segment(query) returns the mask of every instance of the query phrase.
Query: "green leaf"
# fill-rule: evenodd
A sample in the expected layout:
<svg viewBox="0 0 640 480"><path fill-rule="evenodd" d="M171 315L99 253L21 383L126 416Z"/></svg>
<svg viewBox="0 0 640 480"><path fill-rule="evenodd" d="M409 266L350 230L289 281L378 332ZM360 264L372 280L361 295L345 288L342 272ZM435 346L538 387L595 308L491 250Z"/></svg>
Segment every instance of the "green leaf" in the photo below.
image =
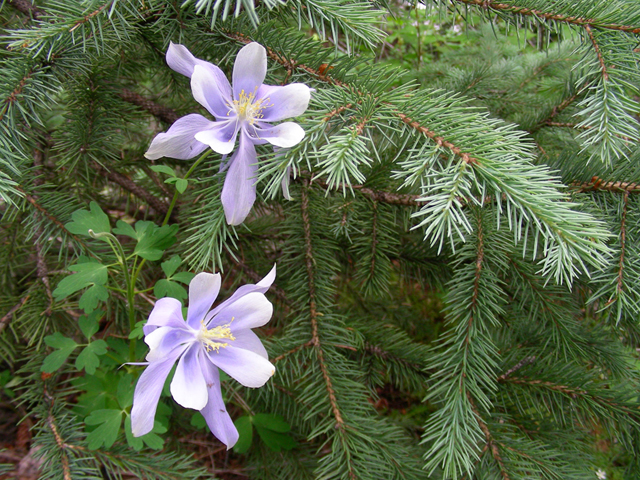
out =
<svg viewBox="0 0 640 480"><path fill-rule="evenodd" d="M276 432L285 433L290 431L290 425L286 422L282 416L275 414L257 414L252 417L253 424L257 427L265 428Z"/></svg>
<svg viewBox="0 0 640 480"><path fill-rule="evenodd" d="M166 225L159 228L154 222L144 221L138 221L135 225L135 230L129 225L122 221L119 221L114 233L128 236L138 241L133 253L148 260L159 260L165 250L175 243L176 239L175 234L178 228L177 225Z"/></svg>
<svg viewBox="0 0 640 480"><path fill-rule="evenodd" d="M124 374L120 379L118 383L117 391L116 395L118 403L123 410L127 409L127 408L133 404L133 397L135 386L133 378L130 374Z"/></svg>
<svg viewBox="0 0 640 480"><path fill-rule="evenodd" d="M297 446L297 443L289 434L277 432L267 428L263 428L255 425L257 431L260 437L267 446L269 448L274 451L279 452L283 449L286 450L290 450Z"/></svg>
<svg viewBox="0 0 640 480"><path fill-rule="evenodd" d="M188 186L188 180L181 178L179 178L176 182L175 187L176 185L176 190L181 194L185 192Z"/></svg>
<svg viewBox="0 0 640 480"><path fill-rule="evenodd" d="M154 294L156 298L169 297L175 298L179 300L186 299L188 296L186 289L182 286L176 282L170 280L162 279L158 280L154 286Z"/></svg>
<svg viewBox="0 0 640 480"><path fill-rule="evenodd" d="M163 165L154 165L149 168L155 172L160 173L164 173L170 176L174 177L176 176L175 171L171 168L167 166Z"/></svg>
<svg viewBox="0 0 640 480"><path fill-rule="evenodd" d="M171 277L175 272L182 262L181 258L177 255L175 255L166 261L161 263L161 267L163 271L167 277Z"/></svg>
<svg viewBox="0 0 640 480"><path fill-rule="evenodd" d="M68 276L62 279L53 293L54 297L59 301L76 292L84 288L94 285L104 285L108 279L108 272L107 267L94 260L90 260L83 263L74 264L68 269L76 273Z"/></svg>
<svg viewBox="0 0 640 480"><path fill-rule="evenodd" d="M121 410L107 409L93 411L85 420L86 425L100 425L96 429L88 433L86 440L89 449L94 450L103 445L107 448L110 448L116 440L119 432L122 421L122 416L123 412Z"/></svg>
<svg viewBox="0 0 640 480"><path fill-rule="evenodd" d="M195 276L195 274L190 272L179 272L171 277L171 280L178 281L186 285L188 285Z"/></svg>
<svg viewBox="0 0 640 480"><path fill-rule="evenodd" d="M197 412L192 415L190 422L191 425L198 429L202 429L207 426L206 420L204 418L200 412Z"/></svg>
<svg viewBox="0 0 640 480"><path fill-rule="evenodd" d="M88 340L99 330L99 321L102 317L104 315L104 311L98 309L91 312L87 315L80 316L79 321L79 326L82 332Z"/></svg>
<svg viewBox="0 0 640 480"><path fill-rule="evenodd" d="M44 340L47 345L55 349L55 350L44 359L41 371L48 373L52 373L61 367L62 365L73 351L79 345L73 340L66 337L59 332L54 333L54 334L46 336Z"/></svg>
<svg viewBox="0 0 640 480"><path fill-rule="evenodd" d="M72 213L72 222L67 223L65 227L70 233L78 235L89 236L89 230L91 230L95 233L106 233L110 232L110 225L108 216L103 212L98 204L92 201L90 204L90 211L84 210L78 210Z"/></svg>
<svg viewBox="0 0 640 480"><path fill-rule="evenodd" d="M100 301L105 301L109 299L109 294L107 289L101 285L94 285L86 290L81 297L79 301L79 308L83 309L86 313L92 311L96 309Z"/></svg>
<svg viewBox="0 0 640 480"><path fill-rule="evenodd" d="M136 322L134 329L131 331L127 338L129 339L133 339L134 338L139 339L143 337L144 335L143 328L146 323L146 320L142 320L144 321L140 321Z"/></svg>
<svg viewBox="0 0 640 480"><path fill-rule="evenodd" d="M253 433L253 429L250 416L241 416L234 422L239 434L239 437L237 442L233 448L238 453L245 453L250 448L252 441Z"/></svg>
<svg viewBox="0 0 640 480"><path fill-rule="evenodd" d="M104 355L107 351L107 343L103 340L96 340L85 347L81 352L76 359L75 365L78 370L84 369L88 374L94 374L100 363L99 355Z"/></svg>
<svg viewBox="0 0 640 480"><path fill-rule="evenodd" d="M159 450L163 448L164 444L164 440L156 433L165 433L168 429L158 422L154 422L154 427L152 431L140 437L134 437L131 428L131 419L129 415L125 418L125 435L129 446L137 451L141 450L143 447L143 443L152 449Z"/></svg>

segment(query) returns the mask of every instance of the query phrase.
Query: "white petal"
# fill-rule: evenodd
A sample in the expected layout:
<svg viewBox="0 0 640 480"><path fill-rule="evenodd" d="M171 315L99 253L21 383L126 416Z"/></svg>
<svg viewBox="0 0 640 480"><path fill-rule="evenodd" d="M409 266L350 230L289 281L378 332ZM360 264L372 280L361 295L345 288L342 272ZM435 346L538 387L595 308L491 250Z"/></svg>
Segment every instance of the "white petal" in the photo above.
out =
<svg viewBox="0 0 640 480"><path fill-rule="evenodd" d="M262 84L266 75L267 66L266 51L264 47L258 43L252 42L245 46L239 51L234 65L233 74L233 94L235 100L239 100L241 92L247 94L257 94L258 89Z"/></svg>
<svg viewBox="0 0 640 480"><path fill-rule="evenodd" d="M136 437L143 435L149 432L153 429L155 415L159 398L163 388L166 379L175 361L183 352L185 347L177 348L169 353L164 361L150 363L140 377L135 387L133 405L131 412L132 433Z"/></svg>
<svg viewBox="0 0 640 480"><path fill-rule="evenodd" d="M195 139L207 145L216 152L225 155L230 153L235 148L235 141L238 130L236 118L225 122L222 121L217 122L210 128L196 133Z"/></svg>
<svg viewBox="0 0 640 480"><path fill-rule="evenodd" d="M211 77L215 78L218 89L225 98L231 99L232 94L231 87L226 77L220 68L209 62L199 59L192 55L186 47L180 44L175 44L171 42L166 55L167 64L174 70L188 77L192 76L196 65L206 69Z"/></svg>
<svg viewBox="0 0 640 480"><path fill-rule="evenodd" d="M159 361L165 358L175 348L179 346L191 343L195 340L197 332L190 329L178 329L171 327L160 327L146 336L144 340L150 348L150 350L145 359L149 362Z"/></svg>
<svg viewBox="0 0 640 480"><path fill-rule="evenodd" d="M262 120L269 122L279 121L288 118L297 117L307 110L310 99L310 89L307 85L300 83L294 83L279 88L268 93L264 99L266 106L261 112L263 116Z"/></svg>
<svg viewBox="0 0 640 480"><path fill-rule="evenodd" d="M219 80L218 76L213 74L212 70L199 65L195 65L191 81L192 94L197 101L219 120L229 117L230 114L234 114L232 107L232 98L219 89Z"/></svg>
<svg viewBox="0 0 640 480"><path fill-rule="evenodd" d="M268 354L264 346L258 336L252 331L247 329L233 332L235 340L230 344L236 348L239 348L251 351L259 355L268 360Z"/></svg>
<svg viewBox="0 0 640 480"><path fill-rule="evenodd" d="M230 324L230 328L232 332L259 327L267 323L270 319L273 312L273 306L262 293L256 292L252 292L239 298L234 302L226 304L224 308L210 322L209 327Z"/></svg>
<svg viewBox="0 0 640 480"><path fill-rule="evenodd" d="M170 388L171 393L175 401L183 407L199 410L205 407L208 399L208 395L207 386L203 375L199 357L203 351L199 345L192 345L179 360Z"/></svg>
<svg viewBox="0 0 640 480"><path fill-rule="evenodd" d="M288 148L296 145L304 138L305 134L304 130L297 123L291 122L286 122L266 128L256 128L247 130L251 133L251 137L266 141L275 146L280 147Z"/></svg>
<svg viewBox="0 0 640 480"><path fill-rule="evenodd" d="M244 386L254 388L263 386L275 372L275 367L267 360L262 356L256 353L229 345L225 348L220 348L218 352L213 351L207 353L213 363Z"/></svg>
<svg viewBox="0 0 640 480"><path fill-rule="evenodd" d="M143 330L146 336L158 327L163 327L170 326L174 328L187 328L182 315L182 303L176 299L168 297L157 300L146 324L143 328Z"/></svg>
<svg viewBox="0 0 640 480"><path fill-rule="evenodd" d="M203 152L207 147L207 145L196 140L195 135L200 131L211 127L213 122L198 114L190 114L177 120L169 129L167 132L156 135L144 156L148 159L153 160L165 157L174 158L184 160L192 158Z"/></svg>
<svg viewBox="0 0 640 480"><path fill-rule="evenodd" d="M220 381L218 368L213 365L208 359L204 359L201 363L203 367L203 372L207 386L208 392L208 401L206 406L200 411L207 423L213 435L226 445L228 450L234 446L238 439L239 435L237 430L227 411L222 398Z"/></svg>
<svg viewBox="0 0 640 480"><path fill-rule="evenodd" d="M205 317L219 293L221 282L221 278L219 274L200 273L191 280L189 287L189 305L187 315L187 323L192 329L200 330L200 323Z"/></svg>

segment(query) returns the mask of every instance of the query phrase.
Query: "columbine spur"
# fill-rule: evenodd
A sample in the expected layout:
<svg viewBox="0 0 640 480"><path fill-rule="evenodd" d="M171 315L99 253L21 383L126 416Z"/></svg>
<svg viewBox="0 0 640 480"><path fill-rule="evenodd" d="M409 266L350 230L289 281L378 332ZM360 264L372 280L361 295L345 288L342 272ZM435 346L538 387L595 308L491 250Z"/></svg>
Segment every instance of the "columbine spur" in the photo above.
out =
<svg viewBox="0 0 640 480"><path fill-rule="evenodd" d="M261 387L275 372L274 366L269 362L266 350L252 329L266 324L271 318L273 307L264 295L275 278L276 266L256 285L243 285L230 298L211 310L220 288L221 279L219 274L200 273L194 277L189 286L189 303L186 322L183 317L181 301L171 298L162 298L157 301L144 328L145 340L150 349L146 358L147 367L137 382L131 414L133 436L140 436L152 431L158 402L164 383L174 364L178 360L177 368L169 388L174 400L183 407L200 411L214 435L230 449L238 440L238 433L223 403L218 367L243 385L254 388Z"/></svg>
<svg viewBox="0 0 640 480"><path fill-rule="evenodd" d="M275 147L291 147L299 143L304 137L304 130L295 122L285 122L274 126L270 123L301 115L307 109L311 90L306 84L297 83L281 86L263 85L267 68L266 49L256 42L244 46L237 55L233 70L232 87L221 70L213 64L196 58L182 45L171 43L166 56L167 63L174 70L190 78L193 97L217 119L213 122L198 114L190 114L177 120L166 133L160 133L153 140L145 156L149 159L157 159L164 156L180 159L190 159L200 154L208 147L225 156L234 150L236 138L239 134L239 145L230 159L221 197L227 223L231 225L240 225L249 213L256 197L255 177L257 170L257 157L254 145L269 143Z"/></svg>

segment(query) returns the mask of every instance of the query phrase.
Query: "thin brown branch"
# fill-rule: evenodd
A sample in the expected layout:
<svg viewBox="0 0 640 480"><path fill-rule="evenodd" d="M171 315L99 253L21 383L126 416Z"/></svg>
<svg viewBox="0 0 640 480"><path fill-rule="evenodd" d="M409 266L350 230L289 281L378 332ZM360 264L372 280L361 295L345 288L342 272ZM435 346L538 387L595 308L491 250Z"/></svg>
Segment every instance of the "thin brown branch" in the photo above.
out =
<svg viewBox="0 0 640 480"><path fill-rule="evenodd" d="M8 0L8 4L22 13L30 16L37 21L40 17L45 15L45 11L39 7L36 6L27 0Z"/></svg>
<svg viewBox="0 0 640 480"><path fill-rule="evenodd" d="M57 445L60 450L60 457L62 466L63 476L64 480L72 480L71 472L69 465L69 459L66 452L68 446L63 440L59 433L55 424L55 420L52 414L50 413L47 419L47 422L54 436Z"/></svg>
<svg viewBox="0 0 640 480"><path fill-rule="evenodd" d="M608 81L609 77L607 69L602 53L593 33L591 27L587 24L585 28L591 41L598 58L604 79Z"/></svg>
<svg viewBox="0 0 640 480"><path fill-rule="evenodd" d="M525 366L535 362L536 358L535 356L530 356L523 359L514 366L498 377L498 381L504 380L512 374Z"/></svg>
<svg viewBox="0 0 640 480"><path fill-rule="evenodd" d="M622 193L640 193L640 182L611 181L605 182L597 176L594 176L591 182L573 182L570 186L580 192L597 191L606 191Z"/></svg>
<svg viewBox="0 0 640 480"><path fill-rule="evenodd" d="M313 340L311 340L303 344L301 344L286 352L276 357L272 360L272 363L275 363L287 357L288 356L298 352L299 351L304 348L310 347L315 345Z"/></svg>
<svg viewBox="0 0 640 480"><path fill-rule="evenodd" d="M78 21L74 23L74 26L68 31L72 32L79 27L90 20L92 18L102 12L105 8L111 4L111 2L107 2L96 10L84 16L83 19L79 20Z"/></svg>
<svg viewBox="0 0 640 480"><path fill-rule="evenodd" d="M311 235L311 224L309 216L309 197L308 199L309 182L305 179L302 191L301 200L301 205L305 246L305 261L308 277L309 299L309 312L312 330L312 341L317 353L319 364L328 394L333 415L336 421L336 427L342 430L345 426L337 401L335 393L325 360L324 353L318 331L318 319L320 315L317 309L315 287L315 260L313 256L313 251Z"/></svg>
<svg viewBox="0 0 640 480"><path fill-rule="evenodd" d="M24 297L3 316L0 320L0 334L10 322L16 312L21 308L22 308L29 298L31 294L29 294Z"/></svg>
<svg viewBox="0 0 640 480"><path fill-rule="evenodd" d="M124 88L119 94L121 98L129 103L136 105L147 111L165 123L170 124L174 123L180 116L172 109L154 102L133 91Z"/></svg>
<svg viewBox="0 0 640 480"><path fill-rule="evenodd" d="M546 12L539 10L497 2L484 0L454 0L464 4L480 6L498 11L503 11L518 15L532 16L554 21L582 26L587 26L604 29L623 31L636 34L640 33L640 27L627 25L601 23L594 19L590 19L551 12Z"/></svg>
<svg viewBox="0 0 640 480"><path fill-rule="evenodd" d="M486 444L489 448L495 461L498 463L503 480L511 480L507 472L497 444L494 440L486 424L482 419L480 414L477 409L470 394L466 393L479 426L485 436Z"/></svg>

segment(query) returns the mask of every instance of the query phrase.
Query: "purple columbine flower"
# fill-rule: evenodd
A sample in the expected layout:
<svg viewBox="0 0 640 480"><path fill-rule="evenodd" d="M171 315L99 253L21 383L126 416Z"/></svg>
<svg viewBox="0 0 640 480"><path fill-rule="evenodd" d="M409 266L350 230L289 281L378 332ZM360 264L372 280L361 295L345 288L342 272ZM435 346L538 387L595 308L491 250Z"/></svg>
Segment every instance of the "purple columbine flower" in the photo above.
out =
<svg viewBox="0 0 640 480"><path fill-rule="evenodd" d="M295 83L284 86L263 85L267 68L266 49L258 43L251 43L242 48L237 55L233 71L233 89L220 68L210 63L196 58L182 45L171 43L166 56L167 63L174 70L190 78L193 97L215 117L215 123L198 114L191 114L177 120L166 133L160 133L153 140L145 156L153 160L164 156L180 159L190 159L200 154L208 147L225 156L234 150L236 137L240 136L239 145L229 161L221 198L228 225L238 225L242 223L250 211L256 196L255 178L257 170L257 157L254 145L269 143L276 147L291 147L299 143L304 137L304 130L295 122L285 122L274 126L270 123L301 115L308 108L311 90L306 84Z"/></svg>
<svg viewBox="0 0 640 480"><path fill-rule="evenodd" d="M256 285L243 285L228 299L211 311L211 307L219 292L221 281L220 274L200 273L194 277L189 286L189 303L186 322L183 317L181 301L171 298L162 298L157 301L144 328L145 341L151 348L146 358L148 366L137 381L131 413L132 432L134 436L140 436L152 431L158 401L166 379L176 361L178 362L170 388L174 400L183 407L199 410L214 435L230 449L238 440L238 433L223 403L218 367L246 387L260 388L275 372L274 366L269 362L266 350L252 329L266 324L271 318L273 307L264 294L269 288L275 278L276 266Z"/></svg>

